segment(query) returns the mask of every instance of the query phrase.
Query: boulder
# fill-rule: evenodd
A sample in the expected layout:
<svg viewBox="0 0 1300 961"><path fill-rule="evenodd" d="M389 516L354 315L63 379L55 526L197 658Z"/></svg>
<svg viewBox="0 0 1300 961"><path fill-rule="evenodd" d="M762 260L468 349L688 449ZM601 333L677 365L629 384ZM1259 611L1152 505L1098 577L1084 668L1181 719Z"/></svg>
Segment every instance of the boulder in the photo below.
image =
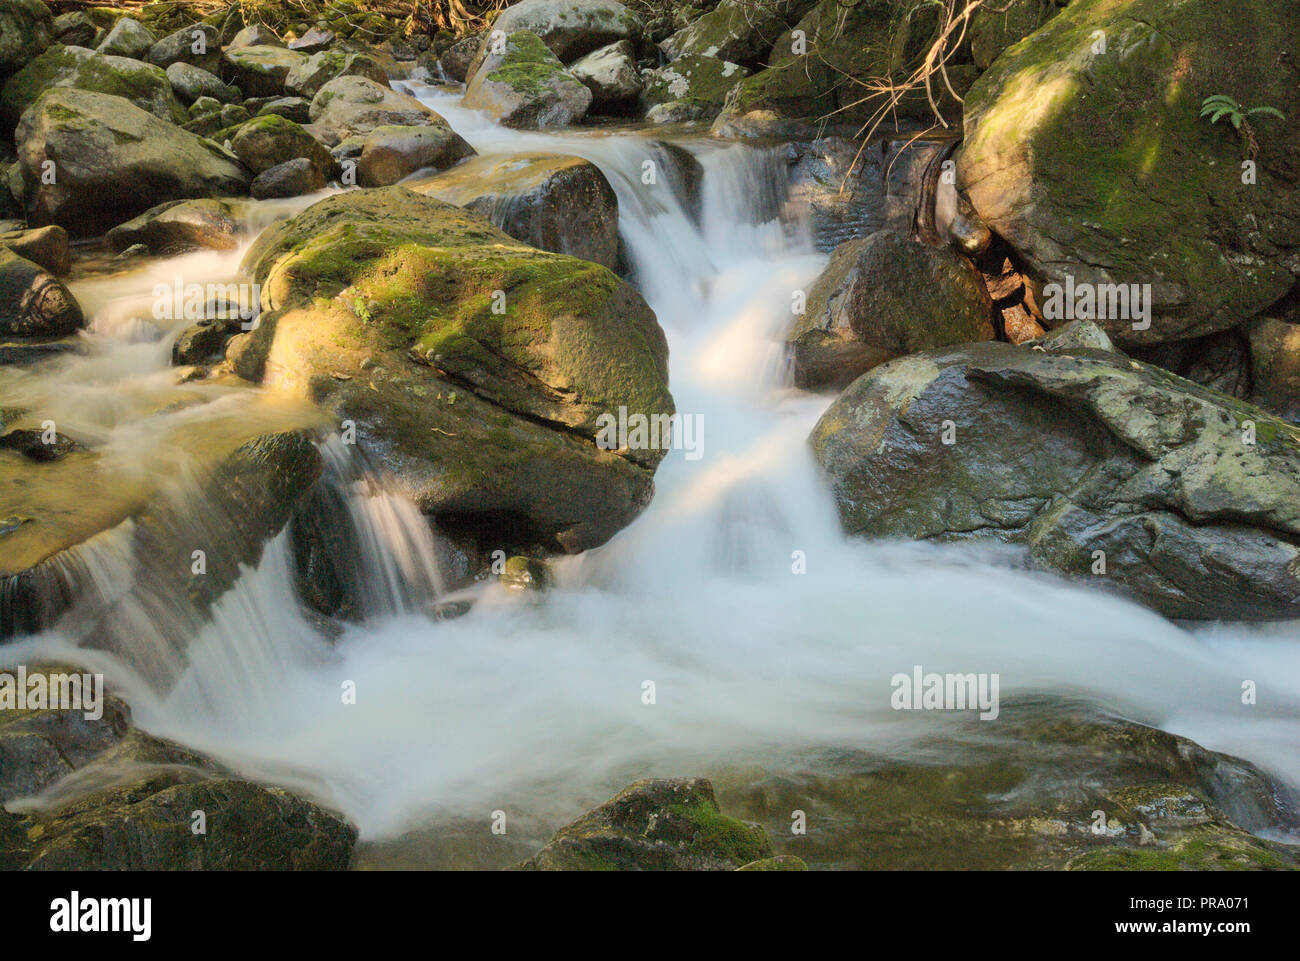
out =
<svg viewBox="0 0 1300 961"><path fill-rule="evenodd" d="M664 40L659 47L670 62L687 55L707 56L749 65L756 65L764 60L776 41L811 4L800 0L723 0L714 9Z"/></svg>
<svg viewBox="0 0 1300 961"><path fill-rule="evenodd" d="M727 95L735 85L749 75L749 70L737 64L711 56L686 54L664 66L646 73L641 98L648 120L666 122L670 111L673 120L712 120L721 110Z"/></svg>
<svg viewBox="0 0 1300 961"><path fill-rule="evenodd" d="M48 8L39 0L0 0L0 79L17 71L43 52L55 39L54 21Z"/></svg>
<svg viewBox="0 0 1300 961"><path fill-rule="evenodd" d="M166 70L166 77L177 95L184 103L192 103L202 97L210 97L222 103L233 103L241 99L241 91L237 88L227 84L214 74L188 63L178 62L169 66Z"/></svg>
<svg viewBox="0 0 1300 961"><path fill-rule="evenodd" d="M205 23L197 23L178 30L164 37L151 47L147 56L148 62L164 69L177 61L192 64L213 73L219 72L221 61L221 52L218 29Z"/></svg>
<svg viewBox="0 0 1300 961"><path fill-rule="evenodd" d="M826 268L808 290L805 311L797 317L786 337L796 387L841 389L869 369L893 358L941 347L993 339L992 302L980 274L971 262L945 246L929 246L900 231L888 229L839 245Z"/></svg>
<svg viewBox="0 0 1300 961"><path fill-rule="evenodd" d="M300 37L289 41L288 45L289 49L308 55L316 53L328 48L335 39L335 35L332 31L314 26Z"/></svg>
<svg viewBox="0 0 1300 961"><path fill-rule="evenodd" d="M71 270L71 254L69 236L63 228L53 225L35 229L0 233L0 246L56 275L65 275Z"/></svg>
<svg viewBox="0 0 1300 961"><path fill-rule="evenodd" d="M486 111L505 127L534 129L566 126L582 118L593 99L591 91L571 74L537 36L527 31L517 31L507 36L501 53L489 53L467 85L464 102L466 106Z"/></svg>
<svg viewBox="0 0 1300 961"><path fill-rule="evenodd" d="M1272 65L1290 56L1292 27L1300 15L1298 0L1264 4L1251 0L1190 0L1175 7L1155 0L1116 4L1099 0L1077 0L1027 39L1002 53L966 98L965 140L957 161L958 180L982 220L1009 242L1038 286L1078 298L1077 311L1043 308L1050 326L1072 319L1094 319L1122 346L1209 335L1266 312L1296 284L1300 238L1300 193L1295 190L1296 149L1287 127L1300 113L1300 87ZM1204 98L1220 94L1240 97L1248 108L1265 105L1281 111L1288 122L1253 117L1253 143L1226 121L1212 125L1198 115ZM1133 291L1142 297L1143 311L1115 295ZM1242 165L1254 148L1253 177Z"/></svg>
<svg viewBox="0 0 1300 961"><path fill-rule="evenodd" d="M637 70L635 52L630 42L624 40L601 48L581 58L570 66L570 73L587 87L593 94L593 108L618 110L635 103L642 90L643 83Z"/></svg>
<svg viewBox="0 0 1300 961"><path fill-rule="evenodd" d="M524 0L505 9L493 23L492 28L481 35L478 51L466 72L466 81L471 80L486 58L500 50L494 50L494 42L518 31L527 31L539 37L548 49L563 63L569 63L590 52L621 40L638 43L642 32L642 25L639 18L616 0Z"/></svg>
<svg viewBox="0 0 1300 961"><path fill-rule="evenodd" d="M0 337L59 337L74 333L83 326L84 320L80 306L62 282L45 269L13 252L0 241Z"/></svg>
<svg viewBox="0 0 1300 961"><path fill-rule="evenodd" d="M444 75L449 81L465 82L470 68L482 43L482 37L477 35L463 38L455 42L442 53L439 60Z"/></svg>
<svg viewBox="0 0 1300 961"><path fill-rule="evenodd" d="M239 48L229 48L222 54L221 75L229 82L239 87L247 97L278 96L285 91L286 80L292 70L306 62L305 55L277 46L262 45Z"/></svg>
<svg viewBox="0 0 1300 961"><path fill-rule="evenodd" d="M243 194L249 177L235 158L213 144L160 119L119 97L75 89L56 89L47 93L23 115L16 136L29 220L35 225L60 224L75 236L91 236L168 200ZM53 183L42 182L46 161L52 161L58 174Z"/></svg>
<svg viewBox="0 0 1300 961"><path fill-rule="evenodd" d="M368 187L390 186L420 170L444 170L475 154L474 149L445 123L416 126L379 126L366 135L357 170L360 185Z"/></svg>
<svg viewBox="0 0 1300 961"><path fill-rule="evenodd" d="M1253 392L1252 399L1262 406L1277 413L1292 423L1300 423L1300 325L1271 318L1258 318L1246 328L1249 344Z"/></svg>
<svg viewBox="0 0 1300 961"><path fill-rule="evenodd" d="M113 251L120 252L139 243L145 245L151 254L170 256L198 249L233 250L238 246L243 228L246 201L209 198L205 199L169 201L154 207L109 231L106 239Z"/></svg>
<svg viewBox="0 0 1300 961"><path fill-rule="evenodd" d="M55 17L53 23L54 41L65 46L93 47L98 30L95 25L84 12L75 11Z"/></svg>
<svg viewBox="0 0 1300 961"><path fill-rule="evenodd" d="M410 190L446 201L482 215L507 234L538 249L569 255L617 270L619 265L618 201L614 191L599 168L582 158L546 154L485 157L471 160L434 177L405 184Z"/></svg>
<svg viewBox="0 0 1300 961"><path fill-rule="evenodd" d="M670 415L664 336L641 296L601 266L528 248L468 212L399 187L339 193L264 233L245 258L246 269L262 287L263 304L271 312L238 348L237 372L304 394L357 427L359 441L389 470L423 511L449 523L494 532L495 543L543 543L551 549L581 551L601 543L637 515L649 498L651 472L665 451L652 444L621 452L601 449L595 442L602 414L626 410Z"/></svg>
<svg viewBox="0 0 1300 961"><path fill-rule="evenodd" d="M260 200L293 197L322 190L326 185L326 178L318 166L304 156L282 162L263 171L253 180L250 189L251 197Z"/></svg>
<svg viewBox="0 0 1300 961"><path fill-rule="evenodd" d="M192 119L182 125L183 129L204 138L215 138L224 144L236 131L239 126L251 119L248 109L238 104L218 104L215 110L209 106L205 109L199 108L197 100L192 111ZM215 102L208 98L208 104Z"/></svg>
<svg viewBox="0 0 1300 961"><path fill-rule="evenodd" d="M129 17L122 17L114 25L96 48L97 52L106 55L119 56L134 59L144 59L157 40L153 33L138 21Z"/></svg>
<svg viewBox="0 0 1300 961"><path fill-rule="evenodd" d="M176 98L166 75L160 68L122 57L106 56L84 48L54 46L33 60L6 82L0 94L0 119L8 126L16 126L23 113L48 90L70 88L120 97L164 120L182 124L187 118L186 111Z"/></svg>
<svg viewBox="0 0 1300 961"><path fill-rule="evenodd" d="M976 11L970 20L970 48L973 61L980 70L986 70L1002 52L1036 31L1068 4L1069 0L1009 0Z"/></svg>
<svg viewBox="0 0 1300 961"><path fill-rule="evenodd" d="M772 844L762 827L722 814L709 781L702 778L639 780L599 807L560 829L541 851L518 867L524 870L595 871L626 870L733 870L773 856Z"/></svg>
<svg viewBox="0 0 1300 961"><path fill-rule="evenodd" d="M1300 431L1259 408L1110 351L1060 341L1055 331L1036 346L985 343L926 352L891 361L859 378L831 405L812 433L811 444L836 497L842 522L851 534L946 539L985 539L1024 544L1034 564L1113 586L1169 617L1259 620L1295 618L1300 612ZM1094 324L1077 325L1103 335Z"/></svg>
<svg viewBox="0 0 1300 961"><path fill-rule="evenodd" d="M254 46L285 46L284 42L273 30L261 23L247 26L239 30L233 37L227 46L233 48L242 48Z"/></svg>
<svg viewBox="0 0 1300 961"><path fill-rule="evenodd" d="M300 125L273 113L255 118L241 125L231 140L231 149L243 164L256 175L286 161L297 158L307 158L323 179L334 171L334 161L328 150Z"/></svg>
<svg viewBox="0 0 1300 961"><path fill-rule="evenodd" d="M388 77L382 66L373 58L363 54L340 51L323 51L302 60L291 69L284 80L284 89L290 95L311 99L329 81L341 76L356 76L368 78L383 86L388 86Z"/></svg>
<svg viewBox="0 0 1300 961"><path fill-rule="evenodd" d="M310 117L314 130L329 143L335 144L354 136L364 136L377 127L386 125L409 126L445 122L438 114L414 98L397 92L366 77L344 76L328 82L312 99Z"/></svg>
<svg viewBox="0 0 1300 961"><path fill-rule="evenodd" d="M310 100L299 97L277 97L263 103L256 109L256 116L262 116L275 114L300 124L307 124L311 122L310 113Z"/></svg>

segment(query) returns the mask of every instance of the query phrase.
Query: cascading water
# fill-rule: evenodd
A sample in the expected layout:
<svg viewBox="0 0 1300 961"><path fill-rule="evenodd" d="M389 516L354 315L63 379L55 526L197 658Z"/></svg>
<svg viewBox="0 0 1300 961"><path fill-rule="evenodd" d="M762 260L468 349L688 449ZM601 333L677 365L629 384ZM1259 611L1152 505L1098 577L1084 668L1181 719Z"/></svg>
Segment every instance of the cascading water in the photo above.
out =
<svg viewBox="0 0 1300 961"><path fill-rule="evenodd" d="M549 134L509 131L462 107L455 93L411 86L481 153L545 152L579 155L599 165L619 196L621 229L639 286L668 334L676 408L699 424L699 451L672 450L657 472L657 496L645 514L607 546L561 563L555 589L525 597L486 584L468 615L440 622L426 613L439 591L435 543L416 511L363 474L340 446L325 446L341 514L353 530L364 599L338 638L325 639L296 604L287 532L220 600L189 649L189 667L170 691L143 684L108 652L81 652L122 686L142 727L206 751L254 776L311 793L345 811L370 840L396 836L430 823L508 809L551 826L636 776L701 773L744 760L773 765L802 748L845 747L902 756L919 735L915 716L889 708L889 678L912 669L999 673L1003 697L1044 693L1087 696L1109 710L1253 760L1293 784L1300 784L1300 649L1259 628L1213 627L1190 632L1123 600L1019 570L999 553L927 545L847 542L806 447L806 436L829 401L783 388L777 344L796 292L826 263L802 233L775 217L785 182L780 152L687 140L705 172L698 225L671 190L652 189L642 180L649 140L637 131ZM222 405L256 407L257 392L210 386L177 388L165 366L169 342L139 327L126 297L139 296L150 277L130 275L77 291L95 312L88 356L43 369L22 386L119 450L124 462L163 462L166 419L186 416L160 402L178 391L202 398L190 418L225 416ZM68 640L49 634L21 641L13 655L65 654ZM1236 695L1244 678L1260 684L1258 704L1246 709ZM238 259L210 254L209 273L229 272ZM357 703L343 704L340 688L354 683ZM641 699L646 680L656 685L653 706Z"/></svg>

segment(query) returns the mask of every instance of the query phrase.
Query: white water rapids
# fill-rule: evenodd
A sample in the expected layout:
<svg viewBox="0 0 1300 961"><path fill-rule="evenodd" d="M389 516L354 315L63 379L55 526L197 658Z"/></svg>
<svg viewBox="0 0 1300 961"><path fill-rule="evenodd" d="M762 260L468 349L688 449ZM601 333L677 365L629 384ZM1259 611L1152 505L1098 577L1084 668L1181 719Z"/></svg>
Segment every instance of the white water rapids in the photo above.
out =
<svg viewBox="0 0 1300 961"><path fill-rule="evenodd" d="M486 820L495 808L556 822L639 776L702 774L745 758L763 762L806 746L846 746L906 756L916 716L889 709L890 677L921 664L926 671L999 673L1002 696L1053 691L1092 697L1107 709L1256 762L1295 786L1300 780L1300 648L1294 627L1211 626L1191 632L1108 594L1019 571L990 554L966 548L847 541L806 447L807 434L829 401L782 387L777 348L795 289L808 286L826 261L778 222L749 223L760 193L780 188L780 161L760 149L686 140L704 166L702 229L693 225L669 191L641 184L646 139L635 132L526 133L502 129L434 87L415 89L482 154L537 151L580 155L599 165L619 195L621 228L641 290L667 333L676 408L703 424L703 458L670 452L657 473L655 499L643 516L605 547L561 564L560 586L542 595L516 595L492 585L463 618L434 622L379 584L367 620L329 642L298 612L285 534L217 605L212 622L191 646L191 667L164 699L102 652L80 652L122 689L142 727L216 756L248 774L308 792L344 811L370 840L393 837L447 815ZM73 289L93 312L92 353L23 388L63 411L71 424L95 408L101 437L129 457L148 457L152 426L131 402L170 380L167 338L140 328L138 303L160 278L228 275L240 252L197 255ZM437 587L432 539L412 506L385 495L354 502L371 547L358 563L375 579ZM65 652L68 642L51 632L5 650L4 660ZM209 404L247 404L247 394L196 384ZM1259 683L1258 705L1240 704L1245 679ZM342 704L343 682L356 682L357 704ZM655 683L656 704L642 703L643 682ZM792 573L796 551L806 558L806 573Z"/></svg>

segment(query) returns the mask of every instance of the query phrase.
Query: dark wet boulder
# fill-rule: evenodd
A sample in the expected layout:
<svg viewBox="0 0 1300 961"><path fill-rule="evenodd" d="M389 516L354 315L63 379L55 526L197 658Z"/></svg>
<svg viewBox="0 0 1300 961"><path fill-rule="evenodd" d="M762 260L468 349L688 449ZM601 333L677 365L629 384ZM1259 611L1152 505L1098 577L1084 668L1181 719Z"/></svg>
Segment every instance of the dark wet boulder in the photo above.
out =
<svg viewBox="0 0 1300 961"><path fill-rule="evenodd" d="M54 21L48 8L39 0L0 0L0 79L15 72L42 53L55 39Z"/></svg>
<svg viewBox="0 0 1300 961"><path fill-rule="evenodd" d="M518 867L524 870L634 871L733 870L773 856L772 844L763 828L721 813L710 782L702 778L639 780L597 808L559 830L541 851Z"/></svg>
<svg viewBox="0 0 1300 961"><path fill-rule="evenodd" d="M471 65L483 40L480 36L470 36L457 41L447 48L439 57L439 63L447 80L459 82L465 82Z"/></svg>
<svg viewBox="0 0 1300 961"><path fill-rule="evenodd" d="M1300 325L1270 318L1260 318L1250 324L1246 330L1250 353L1252 398L1255 402L1294 423L1300 423Z"/></svg>
<svg viewBox="0 0 1300 961"><path fill-rule="evenodd" d="M417 192L438 198L479 213L510 236L540 249L576 257L616 270L619 265L618 201L615 192L597 166L581 158L546 154L498 156L472 160L430 179L413 181L405 186Z"/></svg>
<svg viewBox="0 0 1300 961"><path fill-rule="evenodd" d="M73 333L84 325L84 319L81 308L63 283L45 269L11 251L0 237L0 337L59 337Z"/></svg>
<svg viewBox="0 0 1300 961"><path fill-rule="evenodd" d="M94 235L168 200L244 194L249 177L234 157L213 144L162 120L119 97L73 89L56 89L47 93L24 114L18 129L19 161L29 219L34 225L59 224L75 236ZM52 183L43 178L48 162L58 172Z"/></svg>
<svg viewBox="0 0 1300 961"><path fill-rule="evenodd" d="M1035 565L1113 587L1170 617L1260 620L1295 618L1300 610L1300 431L1261 409L1108 350L1071 345L1052 334L1036 345L988 343L931 351L891 361L859 378L831 405L811 435L812 448L834 493L844 527L852 534L953 540L984 539L1023 544Z"/></svg>
<svg viewBox="0 0 1300 961"><path fill-rule="evenodd" d="M886 229L837 247L828 266L808 290L804 312L797 315L786 337L795 385L807 388L842 387L875 366L893 358L945 346L993 340L992 303L979 272L970 261L945 246L930 246L901 231Z"/></svg>
<svg viewBox="0 0 1300 961"><path fill-rule="evenodd" d="M65 46L93 47L98 29L86 14L80 11L73 11L53 18L54 41Z"/></svg>

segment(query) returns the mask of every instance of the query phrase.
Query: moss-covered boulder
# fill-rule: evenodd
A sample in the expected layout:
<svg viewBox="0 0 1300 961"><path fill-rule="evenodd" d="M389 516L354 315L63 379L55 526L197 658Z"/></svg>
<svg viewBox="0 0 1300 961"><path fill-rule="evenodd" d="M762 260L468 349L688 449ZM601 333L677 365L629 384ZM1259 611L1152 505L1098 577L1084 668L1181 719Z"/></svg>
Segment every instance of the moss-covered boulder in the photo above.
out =
<svg viewBox="0 0 1300 961"><path fill-rule="evenodd" d="M970 20L970 44L972 60L981 71L987 69L1002 52L1036 31L1068 4L1070 0L1004 0L998 3L988 5L976 11Z"/></svg>
<svg viewBox="0 0 1300 961"><path fill-rule="evenodd" d="M122 17L116 22L96 48L98 53L135 59L144 59L158 38L146 27L138 21L130 17Z"/></svg>
<svg viewBox="0 0 1300 961"><path fill-rule="evenodd" d="M334 171L334 160L327 149L300 125L274 113L253 118L241 126L231 139L231 149L244 165L256 175L272 167L296 158L307 158L323 179Z"/></svg>
<svg viewBox="0 0 1300 961"><path fill-rule="evenodd" d="M686 54L664 66L646 73L641 99L648 121L658 121L671 110L673 119L711 120L719 113L730 90L750 73L747 69L735 63L711 56Z"/></svg>
<svg viewBox="0 0 1300 961"><path fill-rule="evenodd" d="M368 78L356 76L343 76L328 82L312 99L309 114L314 130L329 143L336 144L351 137L363 137L377 127L386 125L405 126L445 123L438 114L414 98L397 92Z"/></svg>
<svg viewBox="0 0 1300 961"><path fill-rule="evenodd" d="M0 0L0 79L15 72L44 51L54 40L55 35L53 19L49 9L39 0Z"/></svg>
<svg viewBox="0 0 1300 961"><path fill-rule="evenodd" d="M466 81L471 80L486 58L493 54L496 41L518 31L527 31L539 37L560 61L567 64L594 50L622 40L638 43L643 29L639 18L616 0L524 0L505 9L481 38L475 58L467 68Z"/></svg>
<svg viewBox="0 0 1300 961"><path fill-rule="evenodd" d="M842 522L851 534L942 539L987 539L1024 544L1034 564L1126 593L1170 617L1262 620L1294 618L1300 610L1300 431L1263 410L1110 351L1068 345L1050 338L1034 347L987 343L926 352L892 361L860 377L831 405L812 433L812 448L834 492Z"/></svg>
<svg viewBox="0 0 1300 961"><path fill-rule="evenodd" d="M1002 54L972 88L966 102L965 142L958 159L958 178L982 219L1011 243L1038 283L1079 291L1136 287L1149 295L1150 316L1138 317L1112 300L1092 317L1122 344L1160 342L1209 334L1265 312L1296 284L1294 251L1300 241L1300 193L1295 188L1300 145L1293 133L1300 110L1300 88L1289 71L1275 66L1291 56L1300 3L1250 0L1194 0L1174 6L1157 0L1077 0L1035 33ZM1239 133L1227 122L1212 125L1198 116L1204 98L1221 93L1234 97L1247 107L1266 106L1282 111L1287 121L1253 117L1253 134ZM1249 170L1242 167L1252 149L1257 151Z"/></svg>
<svg viewBox="0 0 1300 961"><path fill-rule="evenodd" d="M299 392L355 424L360 441L390 469L425 513L526 529L551 547L577 551L600 544L645 507L652 469L666 451L645 445L616 453L595 444L603 414L626 410L668 416L674 408L667 387L666 343L653 314L635 291L601 266L528 248L471 213L397 186L345 193L322 201L260 237L245 259L270 311L240 350L239 372Z"/></svg>
<svg viewBox="0 0 1300 961"><path fill-rule="evenodd" d="M797 315L786 337L795 385L808 388L843 387L873 367L893 358L936 348L993 339L992 302L978 269L968 260L945 246L930 246L899 230L887 229L838 246L828 266L809 289L804 312Z"/></svg>
<svg viewBox="0 0 1300 961"><path fill-rule="evenodd" d="M506 127L537 128L566 126L580 119L592 103L593 94L585 85L566 70L560 60L532 32L521 30L510 34L504 42L500 53L489 52L467 85L465 96L466 106L486 111Z"/></svg>
<svg viewBox="0 0 1300 961"><path fill-rule="evenodd" d="M50 90L24 114L17 130L19 161L29 219L35 225L59 224L75 236L92 236L168 200L244 194L249 182L248 174L235 158L215 145L162 120L120 97L69 88ZM58 175L52 181L42 176L51 161Z"/></svg>
<svg viewBox="0 0 1300 961"><path fill-rule="evenodd" d="M210 97L222 103L233 103L241 99L242 93L239 88L225 83L218 76L191 64L177 62L166 68L166 76L176 94L184 103L191 104L202 97Z"/></svg>
<svg viewBox="0 0 1300 961"><path fill-rule="evenodd" d="M278 96L285 91L286 80L293 69L305 63L307 59L304 55L282 47L262 45L239 48L227 48L222 55L221 74L229 82L239 87L246 97Z"/></svg>
<svg viewBox="0 0 1300 961"><path fill-rule="evenodd" d="M54 46L28 64L5 83L0 95L0 118L7 126L16 126L22 114L47 90L70 88L121 97L162 119L174 123L181 123L188 119L185 109L177 100L166 75L160 68L122 57L102 55L84 48Z"/></svg>
<svg viewBox="0 0 1300 961"><path fill-rule="evenodd" d="M807 0L722 0L714 9L667 38L658 45L671 62L688 55L712 57L748 65L756 65L765 60L776 42L811 5Z"/></svg>
<svg viewBox="0 0 1300 961"><path fill-rule="evenodd" d="M98 30L87 14L81 11L73 11L55 17L53 22L54 42L67 46L93 47Z"/></svg>
<svg viewBox="0 0 1300 961"><path fill-rule="evenodd" d="M205 23L196 23L176 30L165 36L150 48L147 58L150 63L164 69L176 62L187 62L216 74L220 70L221 56L219 33L216 27Z"/></svg>
<svg viewBox="0 0 1300 961"><path fill-rule="evenodd" d="M73 333L84 325L84 318L80 306L65 285L47 270L15 253L0 240L0 337L60 337Z"/></svg>
<svg viewBox="0 0 1300 961"><path fill-rule="evenodd" d="M142 243L154 255L174 255L199 249L231 250L239 246L248 202L224 197L203 199L169 201L154 207L109 231L105 238L112 249L118 252Z"/></svg>
<svg viewBox="0 0 1300 961"><path fill-rule="evenodd" d="M636 871L661 870L733 870L773 856L772 844L763 828L721 813L711 783L703 778L639 780L591 812L560 829L541 851L518 867L525 870Z"/></svg>
<svg viewBox="0 0 1300 961"><path fill-rule="evenodd" d="M366 135L357 169L359 184L369 187L390 186L420 170L444 170L475 154L474 149L444 122L416 126L379 126Z"/></svg>
<svg viewBox="0 0 1300 961"><path fill-rule="evenodd" d="M372 57L359 53L336 50L317 53L298 63L289 71L284 80L284 90L291 95L311 99L329 81L342 76L357 76L364 77L386 86L389 78L379 62Z"/></svg>
<svg viewBox="0 0 1300 961"><path fill-rule="evenodd" d="M439 175L405 184L410 189L479 213L510 236L539 249L568 255L616 270L619 265L618 200L611 185L597 166L578 157L543 154L487 157L469 161Z"/></svg>

